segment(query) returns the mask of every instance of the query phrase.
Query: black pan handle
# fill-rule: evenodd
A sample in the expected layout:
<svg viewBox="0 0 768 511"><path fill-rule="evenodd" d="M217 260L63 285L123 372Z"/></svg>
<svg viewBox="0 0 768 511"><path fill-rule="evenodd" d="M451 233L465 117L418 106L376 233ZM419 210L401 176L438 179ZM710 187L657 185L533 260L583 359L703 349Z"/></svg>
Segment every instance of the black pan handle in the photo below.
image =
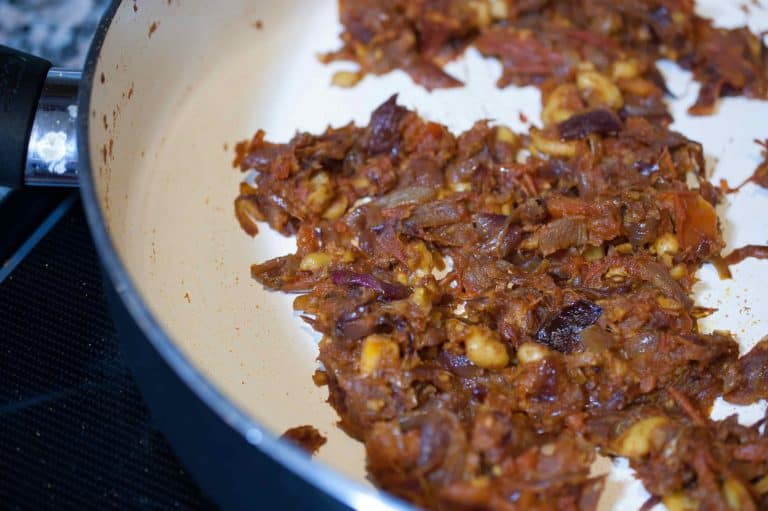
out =
<svg viewBox="0 0 768 511"><path fill-rule="evenodd" d="M81 72L56 69L46 60L0 45L0 186L19 188L26 186L77 186L77 92Z"/></svg>

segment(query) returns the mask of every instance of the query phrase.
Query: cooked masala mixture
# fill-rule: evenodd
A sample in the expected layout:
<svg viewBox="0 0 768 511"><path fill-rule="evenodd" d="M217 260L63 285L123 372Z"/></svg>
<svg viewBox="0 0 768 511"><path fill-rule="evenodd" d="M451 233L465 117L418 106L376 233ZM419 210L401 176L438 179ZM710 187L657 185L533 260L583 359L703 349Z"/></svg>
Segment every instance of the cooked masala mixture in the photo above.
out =
<svg viewBox="0 0 768 511"><path fill-rule="evenodd" d="M542 127L523 134L482 120L460 135L399 105L393 96L374 111L367 126L349 125L317 134L299 133L287 144L270 143L262 130L238 147L235 165L256 175L241 187L234 211L245 232L256 236L259 222L297 240L297 252L252 266L252 276L269 289L298 294L293 306L322 337L315 383L326 386L343 430L366 445L368 476L379 487L430 510L595 510L605 479L589 472L597 455L626 458L651 496L646 509L662 501L670 510L768 510L768 438L764 420L746 427L733 416L719 422L709 418L716 397L741 405L768 398L768 337L740 358L739 345L728 332L701 333L697 321L714 311L697 306L691 297L696 273L707 262L726 270L746 257L768 257L768 247L750 246L727 255L715 208L725 192L707 182L702 146L669 129L663 79L654 64L660 58L672 59L691 70L703 87L692 113L709 114L720 96L736 93L763 99L768 93L765 47L746 29L723 31L695 15L690 0L562 1L527 0L340 0L344 48L326 59L353 59L361 65L359 74L335 76L338 85L351 85L364 74L404 69L419 83L430 88L460 85L440 67L470 45L501 60L505 70L499 84L537 84L543 91Z"/></svg>

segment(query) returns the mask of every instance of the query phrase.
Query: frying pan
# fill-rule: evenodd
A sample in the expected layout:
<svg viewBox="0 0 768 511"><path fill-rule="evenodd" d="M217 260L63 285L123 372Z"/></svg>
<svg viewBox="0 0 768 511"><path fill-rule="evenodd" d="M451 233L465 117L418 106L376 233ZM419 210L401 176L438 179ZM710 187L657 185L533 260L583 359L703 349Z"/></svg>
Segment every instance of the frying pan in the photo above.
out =
<svg viewBox="0 0 768 511"><path fill-rule="evenodd" d="M102 266L105 286L127 357L156 422L203 491L224 509L411 509L407 504L375 490L364 479L364 449L335 427L336 416L310 377L316 367L317 337L293 315L290 296L267 292L249 277L250 264L290 252L295 244L264 227L254 240L241 232L231 209L241 176L231 165L234 144L262 127L273 141L285 142L297 129L315 131L349 122L365 123L370 112L393 93L400 93L400 102L459 132L480 118L491 118L517 129L528 129L523 119L539 119L539 94L534 88L495 89L499 66L471 51L448 70L468 83L465 88L428 94L401 73L366 79L353 90L330 88L331 76L344 65L322 66L315 53L336 48L338 30L336 0L135 0L112 3L98 30L83 71L77 103L69 100L78 76L50 69L47 63L7 50L0 51L0 97L5 118L0 129L0 176L9 184L71 184L77 176L84 207ZM671 105L678 130L703 143L714 169L713 178L738 183L750 175L759 161L759 149L751 140L768 136L768 104L736 98L724 100L716 117L692 119L683 113L698 91L690 76L669 64L661 64L676 98ZM768 301L760 299L768 279L767 261L748 261L735 268L735 280L721 283L710 268L701 270L698 303L720 309L702 325L704 329L731 329L746 350L768 330ZM728 247L767 242L768 215L758 215L768 202L767 192L748 185L721 210ZM647 496L626 467L603 460L596 470L611 471L601 509L637 509ZM330 439L314 460L278 437L288 427L312 424ZM699 1L702 12L726 26L745 23L740 1ZM755 31L768 29L768 11L753 5L748 21ZM759 406L740 410L718 401L715 415L739 412L745 421L763 412Z"/></svg>

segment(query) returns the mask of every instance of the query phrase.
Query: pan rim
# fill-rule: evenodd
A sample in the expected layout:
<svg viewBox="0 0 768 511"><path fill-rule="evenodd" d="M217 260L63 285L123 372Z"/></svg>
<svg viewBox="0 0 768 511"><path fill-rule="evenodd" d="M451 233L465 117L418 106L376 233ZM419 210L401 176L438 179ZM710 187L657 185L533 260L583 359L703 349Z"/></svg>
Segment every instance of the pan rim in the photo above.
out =
<svg viewBox="0 0 768 511"><path fill-rule="evenodd" d="M168 366L221 421L239 434L243 440L312 485L353 509L377 507L406 511L414 508L402 500L364 485L309 457L295 446L275 436L226 397L198 370L165 331L140 295L117 251L108 230L98 199L92 166L89 137L91 98L101 51L122 0L110 0L93 38L87 54L78 96L77 145L81 156L79 172L80 193L86 218L104 273L110 280L124 305L144 336Z"/></svg>

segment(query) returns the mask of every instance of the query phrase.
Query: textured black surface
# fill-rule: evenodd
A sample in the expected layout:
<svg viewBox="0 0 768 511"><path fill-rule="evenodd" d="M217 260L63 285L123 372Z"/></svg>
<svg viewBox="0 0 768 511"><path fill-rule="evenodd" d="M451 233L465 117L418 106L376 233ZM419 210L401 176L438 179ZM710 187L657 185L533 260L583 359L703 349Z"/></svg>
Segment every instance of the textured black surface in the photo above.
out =
<svg viewBox="0 0 768 511"><path fill-rule="evenodd" d="M68 191L52 189L35 189L27 188L20 190L15 190L0 200L0 268L2 268L21 246L56 207L72 192Z"/></svg>
<svg viewBox="0 0 768 511"><path fill-rule="evenodd" d="M149 423L148 413L120 356L117 340L104 300L97 261L80 206L76 204L0 287L0 509L53 509L62 511L90 509L211 509L170 451L163 437Z"/></svg>

